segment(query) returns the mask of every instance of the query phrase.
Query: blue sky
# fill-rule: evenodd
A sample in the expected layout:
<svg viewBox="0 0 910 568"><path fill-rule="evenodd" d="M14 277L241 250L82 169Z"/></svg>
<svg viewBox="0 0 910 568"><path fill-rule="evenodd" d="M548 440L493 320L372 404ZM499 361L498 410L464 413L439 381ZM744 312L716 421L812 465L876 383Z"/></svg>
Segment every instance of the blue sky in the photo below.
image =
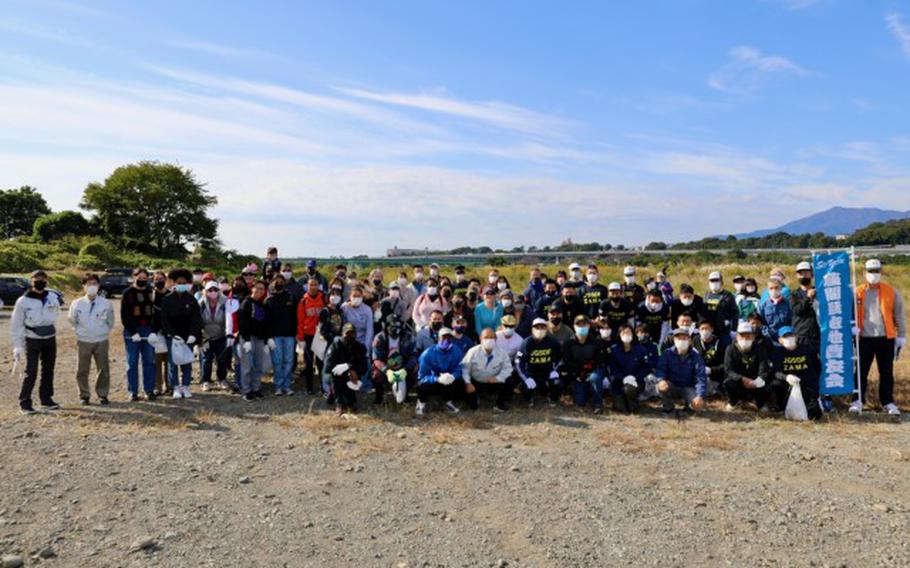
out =
<svg viewBox="0 0 910 568"><path fill-rule="evenodd" d="M91 2L87 0L1 0L0 43L0 187L37 186L55 209L75 208L86 183L102 180L118 165L144 159L177 162L191 168L219 199L222 240L230 247L257 254L273 243L286 255L382 254L389 247L511 246L554 244L564 239L643 245L652 240L676 241L769 227L836 205L910 209L910 0L790 0L586 2Z"/></svg>

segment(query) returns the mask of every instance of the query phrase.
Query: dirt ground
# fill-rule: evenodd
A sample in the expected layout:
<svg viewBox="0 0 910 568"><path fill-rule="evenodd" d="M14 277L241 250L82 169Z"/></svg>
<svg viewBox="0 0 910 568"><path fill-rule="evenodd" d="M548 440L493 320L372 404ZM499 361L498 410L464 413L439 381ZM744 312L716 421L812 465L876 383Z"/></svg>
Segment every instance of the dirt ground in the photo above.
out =
<svg viewBox="0 0 910 568"><path fill-rule="evenodd" d="M818 424L795 424L750 413L722 414L716 401L704 417L664 419L651 409L636 417L581 414L569 408L515 408L504 416L488 411L414 419L412 407L371 409L351 419L336 418L315 397L271 398L252 404L222 393L199 393L192 400L127 403L122 339L117 331L112 341L114 391L110 407L79 407L75 383L75 339L61 318L56 391L64 410L30 417L17 414L18 380L10 376L9 311L0 312L0 555L19 555L27 565L90 566L591 566L595 565L876 566L910 565L910 441L905 424L872 412L858 420L841 413ZM898 365L899 403L907 410L908 361Z"/></svg>

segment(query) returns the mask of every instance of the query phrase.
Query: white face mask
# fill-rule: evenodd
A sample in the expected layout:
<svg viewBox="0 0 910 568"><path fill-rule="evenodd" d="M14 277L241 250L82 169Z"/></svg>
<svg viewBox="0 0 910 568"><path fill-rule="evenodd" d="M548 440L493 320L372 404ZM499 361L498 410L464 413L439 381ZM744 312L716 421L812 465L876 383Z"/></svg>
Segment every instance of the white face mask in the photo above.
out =
<svg viewBox="0 0 910 568"><path fill-rule="evenodd" d="M536 340L541 340L546 337L548 333L547 329L534 328L532 331L532 334Z"/></svg>
<svg viewBox="0 0 910 568"><path fill-rule="evenodd" d="M434 286L435 287L428 287L427 290L428 295L433 296L435 296L438 292L438 288Z"/></svg>
<svg viewBox="0 0 910 568"><path fill-rule="evenodd" d="M286 281L288 281L292 278L293 274L292 272L288 271L283 271L285 272L281 272L281 274Z"/></svg>
<svg viewBox="0 0 910 568"><path fill-rule="evenodd" d="M504 282L498 282L497 285L498 290L502 291L503 290L507 289L508 285Z"/></svg>
<svg viewBox="0 0 910 568"><path fill-rule="evenodd" d="M880 283L881 279L881 273L866 273L865 277L867 281L870 285L876 285Z"/></svg>
<svg viewBox="0 0 910 568"><path fill-rule="evenodd" d="M506 327L504 328L503 329L503 333L504 337L509 338L514 334L515 330L515 329L510 327Z"/></svg>
<svg viewBox="0 0 910 568"><path fill-rule="evenodd" d="M352 296L351 301L352 306L356 307L361 305L363 301L363 297L353 297Z"/></svg>
<svg viewBox="0 0 910 568"><path fill-rule="evenodd" d="M789 350L795 349L797 344L797 339L794 337L785 337L781 338L781 342L784 347Z"/></svg>
<svg viewBox="0 0 910 568"><path fill-rule="evenodd" d="M636 279L637 278L633 275L629 275L624 277L626 283L630 285L635 283Z"/></svg>
<svg viewBox="0 0 910 568"><path fill-rule="evenodd" d="M416 281L422 281L424 277L424 273L422 272L415 272L414 276Z"/></svg>
<svg viewBox="0 0 910 568"><path fill-rule="evenodd" d="M85 287L86 294L89 296L96 296L98 292L99 288L97 285L89 285Z"/></svg>
<svg viewBox="0 0 910 568"><path fill-rule="evenodd" d="M612 330L608 328L604 328L600 330L600 335L602 339L607 340L611 337L612 331Z"/></svg>
<svg viewBox="0 0 910 568"><path fill-rule="evenodd" d="M330 303L334 305L337 305L341 303L341 296L335 295L331 295L330 298Z"/></svg>
<svg viewBox="0 0 910 568"><path fill-rule="evenodd" d="M702 341L709 341L713 336L713 332L710 330L705 329L707 330L699 330L700 338L701 336Z"/></svg>
<svg viewBox="0 0 910 568"><path fill-rule="evenodd" d="M769 296L774 299L777 299L781 297L781 290L777 289L770 289L769 292Z"/></svg>
<svg viewBox="0 0 910 568"><path fill-rule="evenodd" d="M680 297L680 301L683 306L687 306L687 307L692 305L694 301L694 297Z"/></svg>
<svg viewBox="0 0 910 568"><path fill-rule="evenodd" d="M492 275L488 277L488 280L490 284L496 284L498 280L498 275L494 276L495 275Z"/></svg>
<svg viewBox="0 0 910 568"><path fill-rule="evenodd" d="M400 291L397 289L393 289L389 290L389 297L395 299L399 298L400 296Z"/></svg>
<svg viewBox="0 0 910 568"><path fill-rule="evenodd" d="M402 277L401 276L398 280L399 284L401 287L405 287L408 285L408 281L406 278Z"/></svg>
<svg viewBox="0 0 910 568"><path fill-rule="evenodd" d="M433 278L434 277L438 276L438 270L432 269L430 270L430 274Z"/></svg>
<svg viewBox="0 0 910 568"><path fill-rule="evenodd" d="M678 338L674 338L674 345L678 352L682 354L686 353L689 349L690 343L688 339Z"/></svg>
<svg viewBox="0 0 910 568"><path fill-rule="evenodd" d="M712 292L716 293L720 291L722 286L721 282L709 282L709 290Z"/></svg>
<svg viewBox="0 0 910 568"><path fill-rule="evenodd" d="M481 340L482 348L488 352L493 350L495 346L495 339L491 338L486 338Z"/></svg>
<svg viewBox="0 0 910 568"><path fill-rule="evenodd" d="M597 282L598 278L598 274L594 273L590 273L588 274L587 275L587 281L593 284Z"/></svg>
<svg viewBox="0 0 910 568"><path fill-rule="evenodd" d="M512 300L508 299L503 299L501 302L503 306L504 307L508 308L508 307L512 306Z"/></svg>
<svg viewBox="0 0 910 568"><path fill-rule="evenodd" d="M742 290L744 286L743 283L734 283L734 288L737 293L740 293Z"/></svg>
<svg viewBox="0 0 910 568"><path fill-rule="evenodd" d="M752 348L753 343L753 339L745 339L739 338L741 339L737 339L737 343L741 350L747 351Z"/></svg>
<svg viewBox="0 0 910 568"><path fill-rule="evenodd" d="M456 274L455 276L456 282L460 283L465 281L465 277L464 274Z"/></svg>
<svg viewBox="0 0 910 568"><path fill-rule="evenodd" d="M660 302L648 302L647 304L647 308L652 312L657 312L661 310L663 306L664 305Z"/></svg>
<svg viewBox="0 0 910 568"><path fill-rule="evenodd" d="M647 342L649 338L649 336L645 334L643 334L636 336L638 337L638 341L641 343Z"/></svg>
<svg viewBox="0 0 910 568"><path fill-rule="evenodd" d="M628 333L623 333L625 334L621 334L621 341L625 344L631 344L633 339L633 338L632 334Z"/></svg>

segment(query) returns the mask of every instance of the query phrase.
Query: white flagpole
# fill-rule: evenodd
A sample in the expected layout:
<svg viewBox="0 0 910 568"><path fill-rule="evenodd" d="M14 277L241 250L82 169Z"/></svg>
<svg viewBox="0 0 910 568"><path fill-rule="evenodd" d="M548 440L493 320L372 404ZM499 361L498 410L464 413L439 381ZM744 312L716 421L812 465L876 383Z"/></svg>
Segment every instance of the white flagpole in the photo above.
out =
<svg viewBox="0 0 910 568"><path fill-rule="evenodd" d="M859 344L859 332L853 337L854 345L854 354L856 362L855 391L860 402L860 408L859 412L861 415L863 410L862 397L861 372L861 366ZM858 328L859 318L864 316L858 312L858 304L856 290L856 267L855 246L851 246L850 250L851 258L851 291L853 296L854 316L855 319L854 326Z"/></svg>

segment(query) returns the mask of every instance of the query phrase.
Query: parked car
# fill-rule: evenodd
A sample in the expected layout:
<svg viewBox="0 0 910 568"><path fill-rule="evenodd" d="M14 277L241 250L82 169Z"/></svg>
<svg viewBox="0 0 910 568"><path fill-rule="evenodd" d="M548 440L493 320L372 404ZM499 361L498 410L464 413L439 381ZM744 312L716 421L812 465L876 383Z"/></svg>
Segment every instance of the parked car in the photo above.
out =
<svg viewBox="0 0 910 568"><path fill-rule="evenodd" d="M2 305L12 308L18 298L24 294L29 289L29 282L28 278L18 276L2 275L0 278L0 301L2 301ZM47 291L56 295L61 306L64 306L64 293L49 287Z"/></svg>
<svg viewBox="0 0 910 568"><path fill-rule="evenodd" d="M111 297L114 295L120 295L131 286L132 269L126 268L108 268L100 277L99 287L102 294L107 297Z"/></svg>

